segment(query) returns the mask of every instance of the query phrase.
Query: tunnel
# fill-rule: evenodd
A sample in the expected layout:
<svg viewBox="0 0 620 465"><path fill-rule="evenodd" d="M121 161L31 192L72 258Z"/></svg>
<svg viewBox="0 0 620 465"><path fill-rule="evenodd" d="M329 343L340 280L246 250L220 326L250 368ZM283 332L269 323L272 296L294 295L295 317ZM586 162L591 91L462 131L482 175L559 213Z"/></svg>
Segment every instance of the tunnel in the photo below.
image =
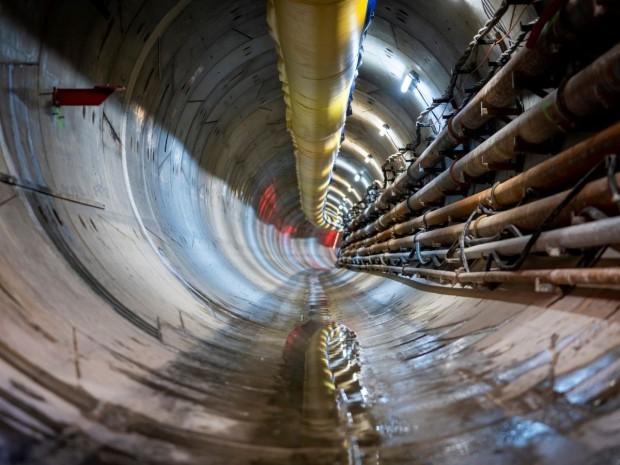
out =
<svg viewBox="0 0 620 465"><path fill-rule="evenodd" d="M255 0L105 0L73 1L1 0L0 11L0 464L64 465L135 464L549 464L610 465L620 463L620 237L618 179L620 77L617 24L620 9L616 0L377 0L363 39L350 109L322 208L337 223L321 228L304 216L276 44L268 26L266 2ZM101 105L79 99L107 91ZM296 2L334 5L351 0ZM494 153L510 145L510 157ZM62 100L73 89L78 101Z"/></svg>

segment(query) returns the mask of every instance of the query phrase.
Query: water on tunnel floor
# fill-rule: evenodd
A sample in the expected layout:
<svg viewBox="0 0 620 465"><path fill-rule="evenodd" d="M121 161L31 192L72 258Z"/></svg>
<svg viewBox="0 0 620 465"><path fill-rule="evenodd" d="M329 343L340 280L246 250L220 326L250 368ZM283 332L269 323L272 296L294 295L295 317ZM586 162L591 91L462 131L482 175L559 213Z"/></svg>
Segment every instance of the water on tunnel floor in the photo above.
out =
<svg viewBox="0 0 620 465"><path fill-rule="evenodd" d="M339 237L309 225L300 212L295 165L274 47L266 26L264 1L164 0L155 2L105 0L54 2L0 0L0 171L48 190L43 193L0 182L0 463L36 465L235 464L517 464L607 465L620 463L619 375L620 297L615 289L577 288L566 294L538 293L527 287L463 288L334 268ZM499 1L380 0L365 43L365 53L333 185L352 202L362 197L362 182L381 177L380 163L414 135L412 129L427 97L441 94L455 60ZM52 88L87 88L108 84L125 86L101 106L51 107ZM418 93L400 93L402 73L415 68L423 82ZM382 122L390 125L392 139L379 134ZM534 19L529 9L520 17Z"/></svg>
<svg viewBox="0 0 620 465"><path fill-rule="evenodd" d="M360 351L355 334L346 327L332 322L333 310L316 274L306 273L298 278L305 284L304 310L300 315L300 322L289 332L283 350L280 371L276 381L275 394L268 404L275 407L271 418L259 431L258 436L261 442L272 446L289 448L292 452L282 463L377 463L377 448L380 441L370 414L371 405L368 400L368 394L360 379L361 368L359 359Z"/></svg>

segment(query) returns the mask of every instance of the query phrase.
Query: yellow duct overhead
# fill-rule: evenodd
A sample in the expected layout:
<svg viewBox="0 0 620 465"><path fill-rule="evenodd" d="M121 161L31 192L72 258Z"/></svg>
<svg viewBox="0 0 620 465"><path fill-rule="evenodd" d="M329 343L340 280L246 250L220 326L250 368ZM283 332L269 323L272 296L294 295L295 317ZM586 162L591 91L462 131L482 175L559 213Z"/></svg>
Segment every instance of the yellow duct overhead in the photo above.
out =
<svg viewBox="0 0 620 465"><path fill-rule="evenodd" d="M278 68L287 107L286 113L287 127L292 137L297 164L297 173L302 209L308 219L318 226L329 228L335 227L336 219L328 217L324 211L324 204L334 164L340 145L350 94L358 64L363 31L367 22L368 0L268 0L267 15L270 33L276 44L276 50L279 56Z"/></svg>

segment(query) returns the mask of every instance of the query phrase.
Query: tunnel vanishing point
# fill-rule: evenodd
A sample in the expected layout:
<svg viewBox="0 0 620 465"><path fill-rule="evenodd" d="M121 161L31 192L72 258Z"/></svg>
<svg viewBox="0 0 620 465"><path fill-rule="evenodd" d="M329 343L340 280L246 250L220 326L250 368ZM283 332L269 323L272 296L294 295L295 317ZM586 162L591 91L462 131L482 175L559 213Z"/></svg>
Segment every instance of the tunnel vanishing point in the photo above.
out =
<svg viewBox="0 0 620 465"><path fill-rule="evenodd" d="M620 465L620 44L618 0L66 0L0 0L0 464L56 465L201 464L345 464L482 465L515 464Z"/></svg>

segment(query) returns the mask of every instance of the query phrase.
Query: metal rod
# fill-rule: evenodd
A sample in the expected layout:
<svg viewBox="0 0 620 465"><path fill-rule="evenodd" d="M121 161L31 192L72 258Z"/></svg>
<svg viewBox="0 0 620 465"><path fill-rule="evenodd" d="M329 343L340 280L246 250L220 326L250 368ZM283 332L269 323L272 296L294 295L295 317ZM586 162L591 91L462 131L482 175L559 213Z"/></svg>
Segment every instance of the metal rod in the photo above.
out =
<svg viewBox="0 0 620 465"><path fill-rule="evenodd" d="M73 194L60 192L53 190L48 187L4 173L0 173L0 182L6 184L23 189L70 202L100 209L105 209L105 204L91 200L83 198Z"/></svg>
<svg viewBox="0 0 620 465"><path fill-rule="evenodd" d="M505 271L497 271L462 273L440 270L431 270L412 267L403 267L383 265L346 265L350 269L377 271L396 274L434 278L460 284L485 283L543 283L557 285L620 285L620 267L580 269L555 269L529 270L509 272Z"/></svg>

